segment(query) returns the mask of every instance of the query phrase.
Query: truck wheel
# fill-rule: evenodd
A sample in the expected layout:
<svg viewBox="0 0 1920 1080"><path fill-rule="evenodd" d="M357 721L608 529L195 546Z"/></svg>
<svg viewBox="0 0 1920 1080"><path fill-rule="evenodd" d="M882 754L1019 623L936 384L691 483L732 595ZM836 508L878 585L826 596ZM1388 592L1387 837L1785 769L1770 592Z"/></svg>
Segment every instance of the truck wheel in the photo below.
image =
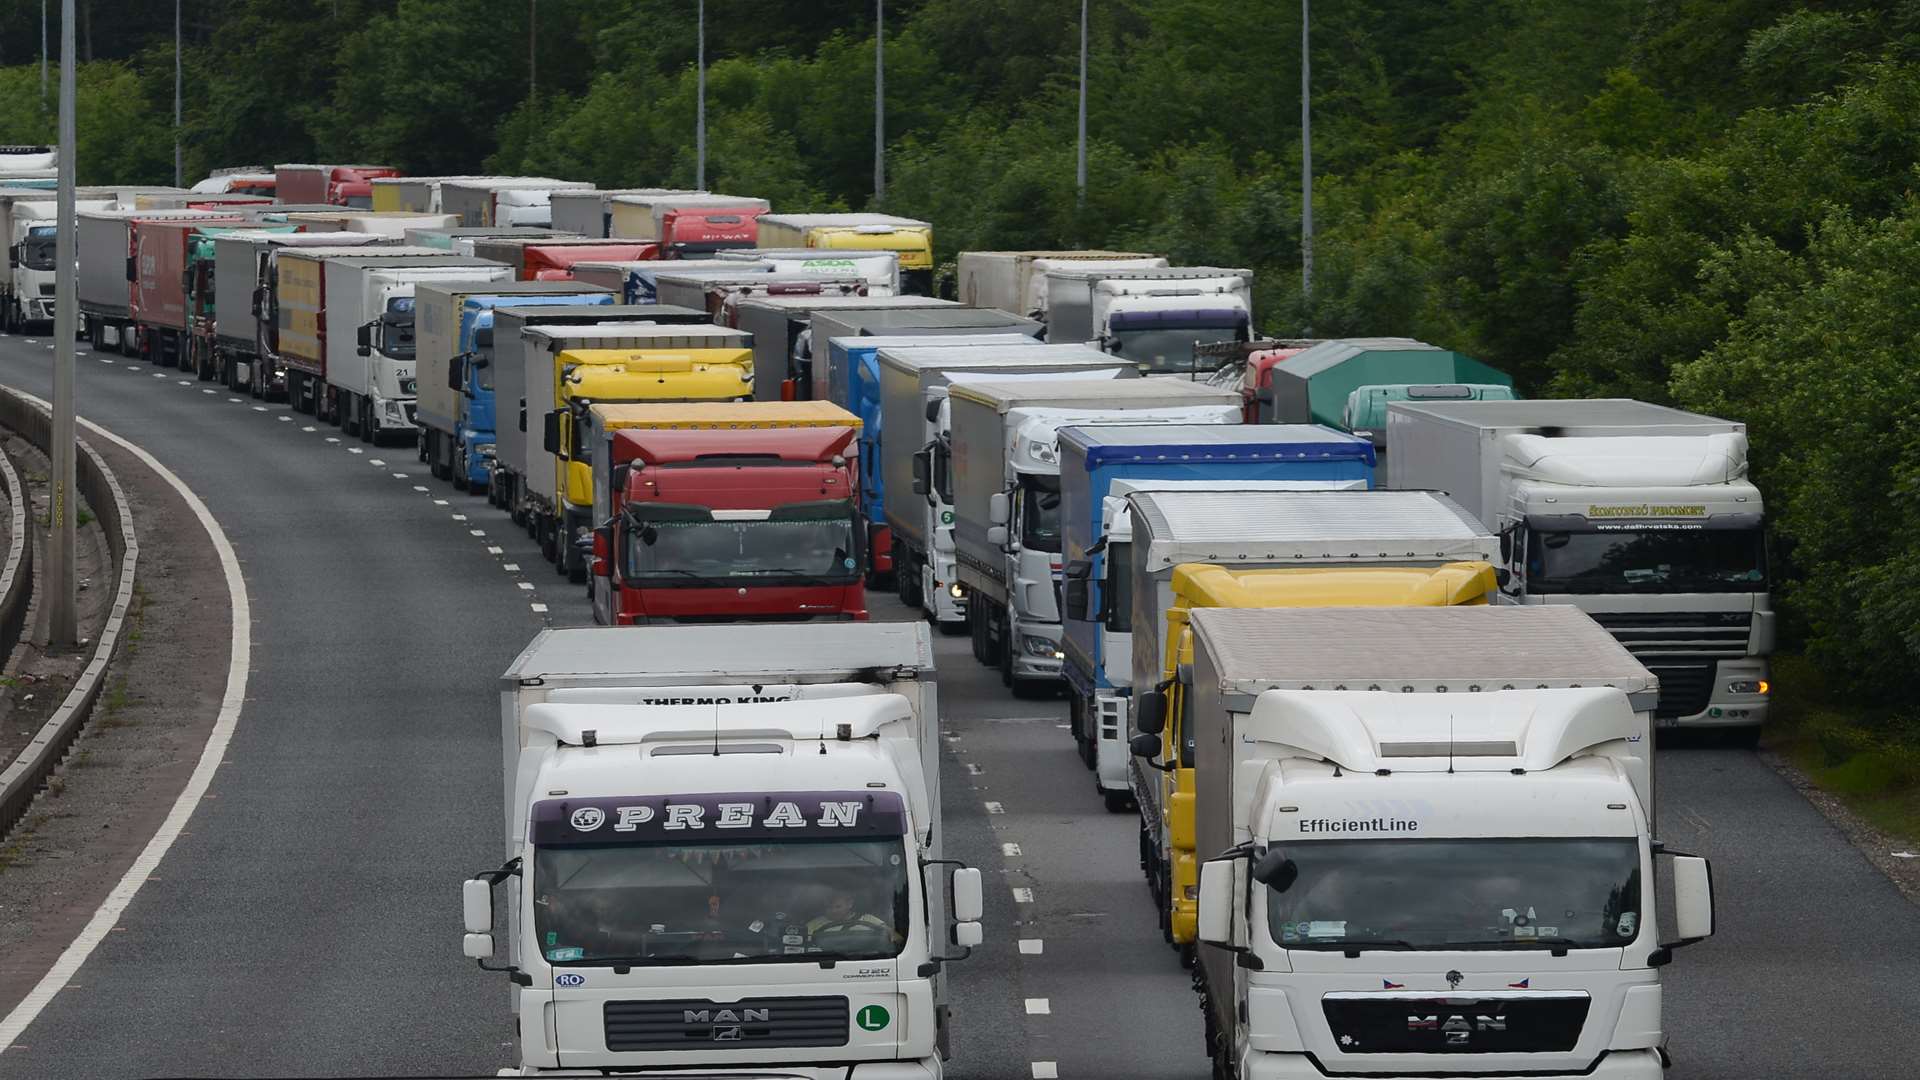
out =
<svg viewBox="0 0 1920 1080"><path fill-rule="evenodd" d="M551 522L543 517L535 522L536 536L543 559L550 563L554 563L558 556L555 548L554 537L556 531Z"/></svg>
<svg viewBox="0 0 1920 1080"><path fill-rule="evenodd" d="M8 302L4 311L3 328L7 334L18 334L20 322L16 317L16 306Z"/></svg>
<svg viewBox="0 0 1920 1080"><path fill-rule="evenodd" d="M976 609L979 605L969 605L966 623L971 639L971 648L974 659L981 664L987 663L987 657L982 616Z"/></svg>
<svg viewBox="0 0 1920 1080"><path fill-rule="evenodd" d="M1105 809L1110 813L1120 814L1134 812L1137 808L1134 804L1130 794L1123 791L1103 791L1102 796Z"/></svg>
<svg viewBox="0 0 1920 1080"><path fill-rule="evenodd" d="M468 476L468 467L464 446L454 449L449 478L454 489L464 493L469 491Z"/></svg>
<svg viewBox="0 0 1920 1080"><path fill-rule="evenodd" d="M1015 652L1013 643L1010 639L1011 620L1004 611L996 613L993 624L997 634L997 642L990 636L989 647L994 650L995 659L998 665L1003 686L1013 690L1016 681L1013 672Z"/></svg>

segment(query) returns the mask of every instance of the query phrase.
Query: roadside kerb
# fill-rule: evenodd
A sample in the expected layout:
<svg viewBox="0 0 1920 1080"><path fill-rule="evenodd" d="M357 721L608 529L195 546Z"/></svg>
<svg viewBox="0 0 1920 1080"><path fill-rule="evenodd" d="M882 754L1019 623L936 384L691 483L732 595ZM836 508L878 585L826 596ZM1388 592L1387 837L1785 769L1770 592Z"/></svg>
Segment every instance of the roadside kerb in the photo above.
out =
<svg viewBox="0 0 1920 1080"><path fill-rule="evenodd" d="M133 596L138 547L131 511L122 487L103 460L85 440L78 440L76 487L86 499L105 534L116 564L116 591L104 625L89 654L88 662L64 700L13 762L0 772L0 835L12 827L26 811L40 787L84 727L104 685L107 668L121 641L123 628ZM22 436L51 458L51 413L9 389L0 386L0 426Z"/></svg>
<svg viewBox="0 0 1920 1080"><path fill-rule="evenodd" d="M10 504L10 541L4 566L0 571L0 662L10 655L21 639L32 593L32 557L34 548L28 494L10 457L0 451L0 486L4 486Z"/></svg>

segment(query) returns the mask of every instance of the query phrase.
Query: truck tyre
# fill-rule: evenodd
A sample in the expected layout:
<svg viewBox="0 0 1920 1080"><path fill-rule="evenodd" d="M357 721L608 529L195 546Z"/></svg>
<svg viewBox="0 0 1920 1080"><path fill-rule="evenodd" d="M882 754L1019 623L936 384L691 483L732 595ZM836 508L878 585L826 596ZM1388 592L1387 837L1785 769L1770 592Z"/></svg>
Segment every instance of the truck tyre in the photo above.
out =
<svg viewBox="0 0 1920 1080"><path fill-rule="evenodd" d="M136 335L132 331L131 325L123 324L117 324L115 328L116 339L120 353L126 358L136 358L139 354Z"/></svg>
<svg viewBox="0 0 1920 1080"><path fill-rule="evenodd" d="M987 660L982 616L977 609L980 605L969 605L966 624L970 635L972 655L977 662L985 664Z"/></svg>
<svg viewBox="0 0 1920 1080"><path fill-rule="evenodd" d="M20 334L20 320L16 317L17 307L14 303L7 302L4 313L4 331L9 334Z"/></svg>
<svg viewBox="0 0 1920 1080"><path fill-rule="evenodd" d="M465 493L469 491L467 462L464 447L456 447L453 452L448 477L453 488L457 491Z"/></svg>
<svg viewBox="0 0 1920 1080"><path fill-rule="evenodd" d="M1011 620L1007 613L999 611L994 620L997 642L990 636L989 643L991 648L997 647L994 653L999 669L1002 685L1010 690L1014 689L1016 681L1013 672L1015 650L1010 639Z"/></svg>
<svg viewBox="0 0 1920 1080"><path fill-rule="evenodd" d="M558 556L555 548L554 539L557 531L550 519L543 516L536 522L537 539L542 557L549 563L556 563Z"/></svg>
<svg viewBox="0 0 1920 1080"><path fill-rule="evenodd" d="M87 338L91 350L95 352L103 351L103 336L101 327L96 321L90 320L87 329Z"/></svg>

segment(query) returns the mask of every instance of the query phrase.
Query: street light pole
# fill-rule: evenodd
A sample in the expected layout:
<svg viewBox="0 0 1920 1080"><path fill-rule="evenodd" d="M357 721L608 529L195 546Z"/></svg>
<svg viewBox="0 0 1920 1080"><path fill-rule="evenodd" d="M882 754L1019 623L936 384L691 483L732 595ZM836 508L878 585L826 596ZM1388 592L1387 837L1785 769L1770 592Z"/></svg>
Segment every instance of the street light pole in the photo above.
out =
<svg viewBox="0 0 1920 1080"><path fill-rule="evenodd" d="M174 187L182 187L182 158L181 135L182 112L181 15L182 0L175 0L175 47L174 116Z"/></svg>
<svg viewBox="0 0 1920 1080"><path fill-rule="evenodd" d="M40 41L40 84L43 110L47 103L49 75L48 70L48 37L47 0L41 0Z"/></svg>
<svg viewBox="0 0 1920 1080"><path fill-rule="evenodd" d="M74 383L76 343L76 311L75 176L76 170L74 0L62 0L61 44L62 58L59 80L59 148L57 190L56 273L53 390L50 455L52 464L48 575L43 586L49 590L48 643L55 648L73 646L77 635L75 600L75 491L76 461Z"/></svg>
<svg viewBox="0 0 1920 1080"><path fill-rule="evenodd" d="M1088 16L1089 0L1081 0L1080 49L1077 168L1076 172L1077 202L1084 208L1087 184L1087 115L1088 69Z"/></svg>
<svg viewBox="0 0 1920 1080"><path fill-rule="evenodd" d="M698 0L697 5L698 38L697 43L697 104L696 127L696 169L695 188L705 190L706 148L705 93L706 89L704 11L704 0Z"/></svg>
<svg viewBox="0 0 1920 1080"><path fill-rule="evenodd" d="M1313 179L1310 92L1310 0L1302 0L1302 145L1303 153L1302 176L1302 218L1303 296L1311 301L1314 248L1313 240L1312 183Z"/></svg>
<svg viewBox="0 0 1920 1080"><path fill-rule="evenodd" d="M877 205L885 197L885 111L884 88L884 0L875 0L876 19L874 163L874 200Z"/></svg>

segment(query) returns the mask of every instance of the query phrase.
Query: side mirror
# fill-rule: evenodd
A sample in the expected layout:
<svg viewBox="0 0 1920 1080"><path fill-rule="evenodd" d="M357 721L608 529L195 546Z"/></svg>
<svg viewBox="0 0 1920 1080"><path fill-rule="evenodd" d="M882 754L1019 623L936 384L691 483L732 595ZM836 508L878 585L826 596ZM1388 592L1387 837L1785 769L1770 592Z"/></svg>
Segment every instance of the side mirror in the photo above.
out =
<svg viewBox="0 0 1920 1080"><path fill-rule="evenodd" d="M561 452L561 445L559 424L560 412L556 410L546 414L543 419L543 446L546 452L557 455Z"/></svg>
<svg viewBox="0 0 1920 1080"><path fill-rule="evenodd" d="M1210 860L1201 865L1197 903L1198 913L1197 937L1202 943L1230 947L1234 944L1233 924L1235 891L1234 884L1236 858Z"/></svg>
<svg viewBox="0 0 1920 1080"><path fill-rule="evenodd" d="M1675 856L1672 867L1675 905L1674 918L1679 940L1666 947L1696 943L1712 935L1714 928L1714 903L1710 863L1707 859L1694 856Z"/></svg>
<svg viewBox="0 0 1920 1080"><path fill-rule="evenodd" d="M455 357L449 361L446 384L448 389L458 392L464 390L464 357Z"/></svg>
<svg viewBox="0 0 1920 1080"><path fill-rule="evenodd" d="M632 467L630 463L615 466L611 471L610 478L611 490L616 493L625 489Z"/></svg>
<svg viewBox="0 0 1920 1080"><path fill-rule="evenodd" d="M469 935L489 935L493 924L493 900L492 883L483 878L471 878L463 882L463 910L464 928ZM487 955L492 955L490 943Z"/></svg>
<svg viewBox="0 0 1920 1080"><path fill-rule="evenodd" d="M136 264L136 259L132 256L128 256L125 261L125 279L130 282L137 281Z"/></svg>
<svg viewBox="0 0 1920 1080"><path fill-rule="evenodd" d="M929 494L931 487L931 450L924 449L915 453L911 458L912 474L912 489L914 494L921 495Z"/></svg>
<svg viewBox="0 0 1920 1080"><path fill-rule="evenodd" d="M1085 577L1073 577L1070 566L1063 584L1065 614L1067 618L1075 620L1086 620L1089 600L1089 584Z"/></svg>
<svg viewBox="0 0 1920 1080"><path fill-rule="evenodd" d="M984 939L983 929L981 923L976 921L957 922L954 928L954 943L960 947L971 948L981 945Z"/></svg>
<svg viewBox="0 0 1920 1080"><path fill-rule="evenodd" d="M1158 689L1141 692L1134 696L1133 705L1136 731L1141 734L1158 737L1164 732L1166 717L1166 694Z"/></svg>
<svg viewBox="0 0 1920 1080"><path fill-rule="evenodd" d="M982 872L976 868L964 867L955 870L952 876L954 904L954 917L957 922L978 922L984 915L984 898Z"/></svg>
<svg viewBox="0 0 1920 1080"><path fill-rule="evenodd" d="M1497 587L1502 590L1507 589L1512 582L1513 576L1510 570L1504 567L1496 568L1495 575Z"/></svg>
<svg viewBox="0 0 1920 1080"><path fill-rule="evenodd" d="M1254 863L1251 873L1254 880L1279 892L1285 892L1297 880L1299 872L1297 865L1280 847L1270 849Z"/></svg>
<svg viewBox="0 0 1920 1080"><path fill-rule="evenodd" d="M940 408L942 403L940 398L935 398L927 401L924 412L926 421L930 423L937 422L939 418Z"/></svg>
<svg viewBox="0 0 1920 1080"><path fill-rule="evenodd" d="M373 325L369 323L358 327L356 335L356 355L363 356L369 356L371 347L372 337L371 330Z"/></svg>
<svg viewBox="0 0 1920 1080"><path fill-rule="evenodd" d="M1501 530L1498 536L1500 555L1503 562L1511 561L1513 548L1513 532L1511 528Z"/></svg>
<svg viewBox="0 0 1920 1080"><path fill-rule="evenodd" d="M1129 743L1129 749L1133 756L1151 759L1157 757L1162 748L1160 735L1143 733L1133 736Z"/></svg>
<svg viewBox="0 0 1920 1080"><path fill-rule="evenodd" d="M482 961L490 959L494 952L494 942L491 933L466 933L463 938L463 953L467 958Z"/></svg>
<svg viewBox="0 0 1920 1080"><path fill-rule="evenodd" d="M989 524L1001 526L1008 524L1010 517L1010 499L1007 493L1002 492L993 494L990 498L988 514Z"/></svg>
<svg viewBox="0 0 1920 1080"><path fill-rule="evenodd" d="M1008 529L1003 525L994 525L987 530L987 539L990 544L1003 548L1007 547L1009 540Z"/></svg>
<svg viewBox="0 0 1920 1080"><path fill-rule="evenodd" d="M593 532L591 540L592 574L597 577L606 578L611 576L612 524L598 526Z"/></svg>

